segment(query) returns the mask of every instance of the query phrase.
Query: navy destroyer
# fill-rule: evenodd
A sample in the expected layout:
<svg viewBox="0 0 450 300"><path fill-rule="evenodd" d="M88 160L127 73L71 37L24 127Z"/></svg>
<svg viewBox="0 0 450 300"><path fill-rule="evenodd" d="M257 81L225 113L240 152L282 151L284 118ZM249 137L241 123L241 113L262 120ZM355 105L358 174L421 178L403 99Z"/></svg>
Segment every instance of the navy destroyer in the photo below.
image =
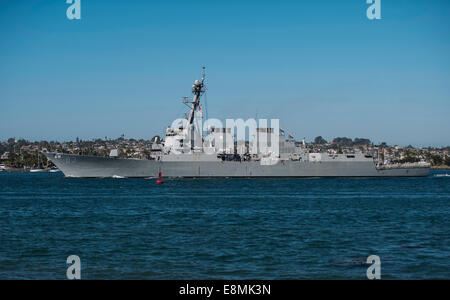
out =
<svg viewBox="0 0 450 300"><path fill-rule="evenodd" d="M159 173L166 177L186 177L191 178L214 177L411 177L428 176L430 167L428 163L402 164L384 164L373 154L360 152L352 153L339 153L333 152L311 153L303 143L297 143L291 135L286 135L276 122L271 122L271 126L261 126L261 122L234 122L232 126L249 128L249 139L235 138L235 128L228 126L199 125L203 119L200 102L201 98L205 92L205 75L204 70L201 80L195 80L192 87L193 99L184 98L184 102L189 108L189 113L166 129L165 136L158 149L145 159L120 158L118 150L112 150L109 157L90 156L51 152L43 153L68 177L112 177L119 178L142 177L156 177Z"/></svg>

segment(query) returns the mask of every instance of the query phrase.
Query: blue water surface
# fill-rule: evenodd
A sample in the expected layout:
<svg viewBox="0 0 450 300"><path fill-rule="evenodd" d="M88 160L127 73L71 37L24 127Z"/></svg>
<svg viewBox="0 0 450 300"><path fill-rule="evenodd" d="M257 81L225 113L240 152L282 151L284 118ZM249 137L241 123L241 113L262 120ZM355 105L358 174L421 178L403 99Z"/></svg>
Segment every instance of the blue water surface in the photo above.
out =
<svg viewBox="0 0 450 300"><path fill-rule="evenodd" d="M428 178L292 179L166 179L163 185L155 185L155 179L81 179L65 178L59 173L0 173L0 279L66 279L66 260L69 255L78 255L81 259L81 279L366 279L367 256L378 255L381 259L382 279L450 279L450 177L444 175L450 171L434 171Z"/></svg>

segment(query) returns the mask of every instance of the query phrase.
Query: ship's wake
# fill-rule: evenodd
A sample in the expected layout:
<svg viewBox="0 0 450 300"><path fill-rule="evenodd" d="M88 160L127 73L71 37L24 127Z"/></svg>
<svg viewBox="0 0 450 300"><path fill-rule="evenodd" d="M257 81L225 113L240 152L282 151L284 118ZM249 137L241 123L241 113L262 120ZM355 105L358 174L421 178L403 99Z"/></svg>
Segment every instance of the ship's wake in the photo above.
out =
<svg viewBox="0 0 450 300"><path fill-rule="evenodd" d="M450 177L450 174L446 174L448 173L444 174L434 174L434 177L439 178L441 178Z"/></svg>

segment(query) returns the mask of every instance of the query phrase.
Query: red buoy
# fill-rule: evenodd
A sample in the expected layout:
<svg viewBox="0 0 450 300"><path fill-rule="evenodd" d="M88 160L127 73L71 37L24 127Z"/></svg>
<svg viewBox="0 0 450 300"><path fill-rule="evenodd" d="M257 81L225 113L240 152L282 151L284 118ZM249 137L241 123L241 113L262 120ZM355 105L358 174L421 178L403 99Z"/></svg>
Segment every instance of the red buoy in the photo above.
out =
<svg viewBox="0 0 450 300"><path fill-rule="evenodd" d="M162 175L161 171L160 173L159 171L158 179L156 181L157 184L163 184Z"/></svg>

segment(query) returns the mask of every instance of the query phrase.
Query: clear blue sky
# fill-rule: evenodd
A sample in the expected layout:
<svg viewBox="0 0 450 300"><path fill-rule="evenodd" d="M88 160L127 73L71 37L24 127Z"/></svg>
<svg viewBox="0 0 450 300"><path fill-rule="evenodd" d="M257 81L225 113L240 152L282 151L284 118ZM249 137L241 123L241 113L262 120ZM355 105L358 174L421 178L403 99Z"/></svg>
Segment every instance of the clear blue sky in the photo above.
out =
<svg viewBox="0 0 450 300"><path fill-rule="evenodd" d="M1 0L0 5L0 140L12 137L34 140L46 139L63 141L77 138L118 137L123 133L128 137L147 138L163 133L164 128L186 111L180 97L190 95L191 82L199 76L203 65L207 67L209 117L227 118L280 117L282 127L299 139L306 137L309 141L320 134L327 139L338 136L367 137L376 142L386 141L391 144L425 146L445 146L450 144L450 0L382 0L382 20L369 21L366 16L366 0L297 0L293 1L235 0L219 1L175 0L153 1L81 0L82 20L67 20L65 0Z"/></svg>

